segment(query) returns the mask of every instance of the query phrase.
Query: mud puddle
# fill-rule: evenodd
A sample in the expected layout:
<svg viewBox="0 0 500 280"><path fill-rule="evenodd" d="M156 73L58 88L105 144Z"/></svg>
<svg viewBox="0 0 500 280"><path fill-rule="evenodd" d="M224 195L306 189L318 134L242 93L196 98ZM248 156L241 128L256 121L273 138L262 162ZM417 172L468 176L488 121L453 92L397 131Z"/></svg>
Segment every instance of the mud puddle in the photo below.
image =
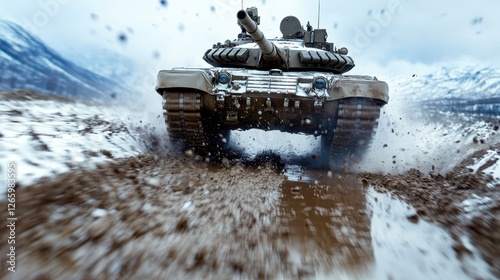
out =
<svg viewBox="0 0 500 280"><path fill-rule="evenodd" d="M477 251L463 238L472 254L464 258L458 259L453 248L453 240L448 232L437 225L416 218L415 209L406 203L397 199L386 193L381 193L359 179L357 175L305 170L294 165L285 167L285 175L287 179L282 185L277 218L280 235L276 237L276 241L288 249L290 262L300 268L297 274L305 278L322 279L421 279L425 277L429 279L466 279L477 278L488 279L492 278L484 261L478 257Z"/></svg>

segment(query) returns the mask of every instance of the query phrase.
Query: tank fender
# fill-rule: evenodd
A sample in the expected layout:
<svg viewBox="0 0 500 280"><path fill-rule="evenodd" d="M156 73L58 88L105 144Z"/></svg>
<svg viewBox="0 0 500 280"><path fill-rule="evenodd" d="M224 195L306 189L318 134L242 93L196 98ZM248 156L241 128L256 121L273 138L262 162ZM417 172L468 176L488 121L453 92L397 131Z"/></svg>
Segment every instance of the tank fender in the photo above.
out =
<svg viewBox="0 0 500 280"><path fill-rule="evenodd" d="M334 100L345 98L354 97L363 97L377 99L385 102L386 104L389 100L389 96L388 93L389 89L387 83L374 79L351 79L341 78L335 82L333 86L330 91L330 97Z"/></svg>
<svg viewBox="0 0 500 280"><path fill-rule="evenodd" d="M156 91L161 95L165 89L174 88L188 88L195 89L206 92L212 92L212 78L208 72L201 70L175 70L163 70L159 72L157 78Z"/></svg>

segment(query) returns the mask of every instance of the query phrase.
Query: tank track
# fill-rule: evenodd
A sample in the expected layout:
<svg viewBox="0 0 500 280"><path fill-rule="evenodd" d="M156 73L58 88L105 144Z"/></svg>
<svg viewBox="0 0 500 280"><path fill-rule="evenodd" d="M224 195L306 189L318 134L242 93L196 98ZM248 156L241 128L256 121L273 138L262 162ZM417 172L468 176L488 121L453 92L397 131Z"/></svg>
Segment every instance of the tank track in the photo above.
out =
<svg viewBox="0 0 500 280"><path fill-rule="evenodd" d="M358 156L365 152L370 145L374 134L378 125L378 121L380 114L380 110L383 104L372 99L364 98L349 98L339 100L338 111L336 118L336 124L331 134L326 136L322 141L323 148L327 150L331 161L336 165L343 163L351 158Z"/></svg>
<svg viewBox="0 0 500 280"><path fill-rule="evenodd" d="M206 146L206 139L201 116L201 94L197 93L181 92L163 92L163 112L166 125L167 125L169 137L172 139L178 139L185 142L184 143L189 147L193 148Z"/></svg>
<svg viewBox="0 0 500 280"><path fill-rule="evenodd" d="M328 155L330 161L336 165L340 164L350 158L361 155L369 146L372 138L378 125L378 119L380 115L380 110L383 104L372 99L364 98L347 98L338 101L338 111L336 116L332 117L332 127L327 135L322 136L322 154ZM208 148L207 137L218 138L205 131L201 114L201 94L190 92L163 92L163 112L168 130L169 138L183 141L186 146L190 148Z"/></svg>

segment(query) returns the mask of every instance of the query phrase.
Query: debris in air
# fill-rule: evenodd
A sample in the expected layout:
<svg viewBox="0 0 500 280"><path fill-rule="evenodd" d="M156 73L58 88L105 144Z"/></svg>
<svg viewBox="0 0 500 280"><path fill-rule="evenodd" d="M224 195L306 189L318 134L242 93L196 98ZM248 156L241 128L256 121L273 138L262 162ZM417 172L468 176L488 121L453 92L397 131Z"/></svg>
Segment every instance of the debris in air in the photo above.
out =
<svg viewBox="0 0 500 280"><path fill-rule="evenodd" d="M472 21L472 25L477 25L482 24L483 20L483 17L475 17Z"/></svg>
<svg viewBox="0 0 500 280"><path fill-rule="evenodd" d="M127 43L128 39L127 35L123 33L121 33L120 35L119 33L118 39L120 42L124 44Z"/></svg>
<svg viewBox="0 0 500 280"><path fill-rule="evenodd" d="M99 209L99 208L93 211L91 215L93 216L91 217L99 218L105 216L107 213L107 211L103 209Z"/></svg>
<svg viewBox="0 0 500 280"><path fill-rule="evenodd" d="M185 24L179 23L178 28L179 31L182 32L183 32L185 28L184 25Z"/></svg>

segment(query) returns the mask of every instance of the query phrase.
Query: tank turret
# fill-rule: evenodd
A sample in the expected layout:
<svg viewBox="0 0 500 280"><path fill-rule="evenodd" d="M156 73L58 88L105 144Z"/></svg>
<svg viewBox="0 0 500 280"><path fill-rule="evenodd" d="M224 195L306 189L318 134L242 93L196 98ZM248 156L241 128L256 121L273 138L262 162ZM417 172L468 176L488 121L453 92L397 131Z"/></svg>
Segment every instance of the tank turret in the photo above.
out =
<svg viewBox="0 0 500 280"><path fill-rule="evenodd" d="M223 44L219 43L214 45L212 49L207 50L203 58L207 62L213 66L220 67L243 68L264 70L279 69L285 71L320 71L341 74L351 70L354 66L354 61L347 53L347 48L336 49L333 43L327 41L327 33L325 29L314 29L308 22L306 31L295 16L288 16L283 19L280 25L280 29L283 34L282 38L267 39L258 27L260 20L257 9L253 7L237 12L236 16L242 31L235 40L226 40Z"/></svg>
<svg viewBox="0 0 500 280"><path fill-rule="evenodd" d="M236 12L237 23L242 30L235 39L215 44L204 53L203 59L214 67L206 68L177 68L159 71L156 90L164 98L163 111L170 141L217 159L233 154L229 144L231 131L256 129L271 130L312 135L321 139L318 165L327 165L333 168L342 166L344 161L357 160L367 149L378 124L380 110L389 100L387 83L370 76L350 75L343 74L354 68L354 62L345 48L337 48L333 42L329 42L326 29L315 29L308 23L304 27L296 16L286 16L279 26L282 36L266 38L259 28L260 20L256 6Z"/></svg>

